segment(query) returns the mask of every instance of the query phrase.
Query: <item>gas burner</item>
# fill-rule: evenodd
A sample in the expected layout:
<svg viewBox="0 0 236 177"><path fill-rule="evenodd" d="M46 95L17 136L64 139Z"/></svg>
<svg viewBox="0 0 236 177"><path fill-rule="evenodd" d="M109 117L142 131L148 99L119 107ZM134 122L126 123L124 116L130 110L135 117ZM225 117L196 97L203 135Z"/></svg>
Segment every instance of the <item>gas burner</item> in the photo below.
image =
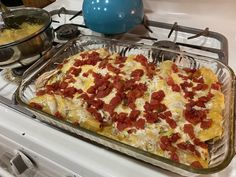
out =
<svg viewBox="0 0 236 177"><path fill-rule="evenodd" d="M10 69L10 68L4 70L5 79L8 81L16 83L20 83L22 79L23 73L32 65L26 65L28 66L24 66L17 68Z"/></svg>
<svg viewBox="0 0 236 177"><path fill-rule="evenodd" d="M0 50L0 54L1 62L4 62L10 59L14 54L14 50L12 48L8 48L6 49L2 49Z"/></svg>
<svg viewBox="0 0 236 177"><path fill-rule="evenodd" d="M153 49L152 56L153 59L156 60L161 61L165 60L169 60L173 58L176 58L177 54L163 51L158 49ZM153 43L153 47L154 46L158 47L172 50L176 51L180 51L180 48L175 42L164 40L160 41L158 41Z"/></svg>
<svg viewBox="0 0 236 177"><path fill-rule="evenodd" d="M18 48L14 47L10 48L6 48L0 49L0 65L2 66L11 64L17 61L21 57L21 53Z"/></svg>
<svg viewBox="0 0 236 177"><path fill-rule="evenodd" d="M77 25L73 24L64 24L55 29L55 31L57 34L57 38L60 40L69 40L75 38L79 36L80 32Z"/></svg>
<svg viewBox="0 0 236 177"><path fill-rule="evenodd" d="M28 66L23 66L18 68L14 68L11 70L13 75L13 76L18 77L22 77L23 73L32 65L26 65Z"/></svg>

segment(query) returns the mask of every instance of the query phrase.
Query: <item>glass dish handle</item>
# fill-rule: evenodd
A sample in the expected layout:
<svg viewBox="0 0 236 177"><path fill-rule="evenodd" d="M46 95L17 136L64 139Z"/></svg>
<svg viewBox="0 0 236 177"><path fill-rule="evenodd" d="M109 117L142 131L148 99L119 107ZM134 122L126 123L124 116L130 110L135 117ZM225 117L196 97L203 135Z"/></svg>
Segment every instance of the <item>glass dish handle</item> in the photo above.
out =
<svg viewBox="0 0 236 177"><path fill-rule="evenodd" d="M236 75L233 80L234 82L234 123L235 125L234 126L236 127ZM236 154L236 131L234 130L235 131L234 134L234 146L235 156Z"/></svg>

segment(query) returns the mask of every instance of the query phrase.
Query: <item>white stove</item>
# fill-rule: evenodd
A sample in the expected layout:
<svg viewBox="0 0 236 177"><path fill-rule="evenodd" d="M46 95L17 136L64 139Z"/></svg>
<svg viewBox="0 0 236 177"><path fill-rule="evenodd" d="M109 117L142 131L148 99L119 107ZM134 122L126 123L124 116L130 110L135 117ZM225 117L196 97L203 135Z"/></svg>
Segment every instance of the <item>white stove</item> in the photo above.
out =
<svg viewBox="0 0 236 177"><path fill-rule="evenodd" d="M0 176L5 176L10 175L7 171L12 171L12 168L6 162L12 159L16 159L21 152L35 162L34 167L27 170L27 173L18 176L32 176L44 177L42 176L85 177L109 177L114 176L118 177L143 176L158 176L162 177L171 176L179 176L172 173L114 152L101 147L96 146L72 136L66 134L31 117L31 115L27 116L24 113L14 110L14 105L10 107L0 103L0 167ZM150 21L149 27L154 32L149 35L150 39L143 39L144 33L138 35L142 37L136 42L151 44L160 40L169 40L174 42L200 45L206 47L204 49L213 48L218 52L213 52L202 51L201 55L206 55L218 59L222 59L218 53L223 51L223 62L228 63L236 73L236 62L233 61L236 56L234 49L236 46L236 33L234 28L236 24L234 17L236 17L236 12L234 9L236 1L232 0L223 1L223 0L208 1L180 0L176 1L170 0L144 0L145 13ZM8 81L9 71L3 70L0 74L0 95L8 100L12 100L12 95L17 87L17 83ZM62 7L69 9L74 12L82 9L82 0L58 0L44 9L51 12L56 11ZM224 40L216 40L222 36L220 35L206 38L203 36L189 40L186 38L194 36L208 27L210 31L216 31L226 37L228 41L228 46ZM52 19L61 23L54 23L52 27L56 28L62 23L76 23L83 24L83 19L79 17L69 21L69 16L62 13L61 17L54 15ZM230 165L224 171L208 176L236 176L236 159L234 158ZM189 27L199 29L195 34L191 34L174 30L170 37L167 37L176 22L180 28ZM82 34L100 35L85 28L80 28ZM199 53L198 49L181 46L181 50L186 50L193 53ZM121 37L121 39L132 38L133 33ZM158 26L167 24L168 29ZM151 22L155 21L162 22L157 24Z"/></svg>

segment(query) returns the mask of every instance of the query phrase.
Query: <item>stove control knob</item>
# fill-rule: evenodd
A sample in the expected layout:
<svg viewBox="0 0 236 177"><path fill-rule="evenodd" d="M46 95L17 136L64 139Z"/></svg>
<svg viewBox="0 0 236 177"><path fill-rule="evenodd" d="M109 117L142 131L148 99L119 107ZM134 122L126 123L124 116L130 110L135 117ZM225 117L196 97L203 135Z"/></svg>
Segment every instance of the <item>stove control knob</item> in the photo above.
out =
<svg viewBox="0 0 236 177"><path fill-rule="evenodd" d="M22 152L17 150L15 153L15 156L10 160L10 164L13 171L15 175L20 175L24 173L27 169L30 169L34 168L34 164L30 158Z"/></svg>

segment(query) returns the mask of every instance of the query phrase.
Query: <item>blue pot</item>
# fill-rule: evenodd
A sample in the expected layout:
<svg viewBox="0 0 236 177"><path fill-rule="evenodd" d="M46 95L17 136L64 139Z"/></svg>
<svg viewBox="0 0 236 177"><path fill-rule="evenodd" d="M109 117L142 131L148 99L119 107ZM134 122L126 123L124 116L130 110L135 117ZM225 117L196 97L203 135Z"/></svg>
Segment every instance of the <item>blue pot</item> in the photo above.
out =
<svg viewBox="0 0 236 177"><path fill-rule="evenodd" d="M105 34L115 34L124 33L135 27L137 25L141 23L143 19L144 13L143 8L143 4L142 0L84 0L83 5L83 13L84 19L86 26L90 28L91 30Z"/></svg>

